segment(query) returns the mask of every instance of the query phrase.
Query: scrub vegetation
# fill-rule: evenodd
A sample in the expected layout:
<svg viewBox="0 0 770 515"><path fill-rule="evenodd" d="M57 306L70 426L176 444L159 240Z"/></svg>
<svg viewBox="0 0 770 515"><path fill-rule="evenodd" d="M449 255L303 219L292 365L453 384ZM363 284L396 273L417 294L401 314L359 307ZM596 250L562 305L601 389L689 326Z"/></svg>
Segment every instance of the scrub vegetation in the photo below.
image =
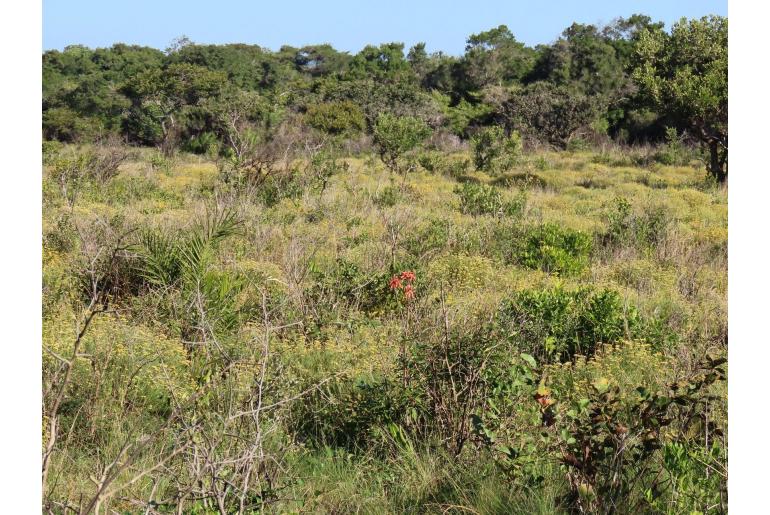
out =
<svg viewBox="0 0 770 515"><path fill-rule="evenodd" d="M250 45L196 45L182 38L165 51L122 45L93 50L76 46L43 54L43 371L42 456L43 510L52 513L720 513L727 512L727 19L683 20L669 30L638 14L605 27L572 24L554 44L528 48L502 26L468 37L466 54L455 57L390 43L349 55L324 45L270 51Z"/></svg>

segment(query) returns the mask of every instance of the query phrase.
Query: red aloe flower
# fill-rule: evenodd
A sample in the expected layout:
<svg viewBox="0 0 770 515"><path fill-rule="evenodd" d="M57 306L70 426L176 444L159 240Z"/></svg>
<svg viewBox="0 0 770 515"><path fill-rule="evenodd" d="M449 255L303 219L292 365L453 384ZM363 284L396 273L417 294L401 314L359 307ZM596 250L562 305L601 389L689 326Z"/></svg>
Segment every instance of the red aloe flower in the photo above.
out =
<svg viewBox="0 0 770 515"><path fill-rule="evenodd" d="M416 276L414 272L410 271L403 271L400 276L401 279L405 281L411 282L415 280Z"/></svg>
<svg viewBox="0 0 770 515"><path fill-rule="evenodd" d="M399 289L403 286L402 285L401 281L398 276L394 276L390 279L389 283L389 287L394 290Z"/></svg>
<svg viewBox="0 0 770 515"><path fill-rule="evenodd" d="M409 299L413 299L414 297L414 289L412 285L411 284L407 284L404 288L404 293L406 298Z"/></svg>

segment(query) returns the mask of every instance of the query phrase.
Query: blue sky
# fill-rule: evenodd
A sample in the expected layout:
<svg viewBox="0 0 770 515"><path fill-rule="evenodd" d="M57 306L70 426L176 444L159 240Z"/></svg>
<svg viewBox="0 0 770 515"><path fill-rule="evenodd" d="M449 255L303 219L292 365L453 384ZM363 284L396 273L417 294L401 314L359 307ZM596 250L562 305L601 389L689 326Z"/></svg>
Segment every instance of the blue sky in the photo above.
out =
<svg viewBox="0 0 770 515"><path fill-rule="evenodd" d="M355 53L365 45L394 41L404 42L407 48L418 41L426 41L428 51L442 50L448 54L462 54L467 36L505 23L518 39L530 45L552 42L573 21L585 23L606 23L617 17L641 12L669 24L684 16L689 18L712 14L727 15L727 0L654 0L638 1L582 0L521 1L464 0L381 0L377 2L344 0L289 1L285 0L225 0L215 1L147 0L121 1L99 0L43 0L43 49L58 49L77 43L92 47L105 47L117 42L146 45L163 49L176 37L184 34L197 43L250 43L277 50L283 43L295 46L328 42L338 49Z"/></svg>

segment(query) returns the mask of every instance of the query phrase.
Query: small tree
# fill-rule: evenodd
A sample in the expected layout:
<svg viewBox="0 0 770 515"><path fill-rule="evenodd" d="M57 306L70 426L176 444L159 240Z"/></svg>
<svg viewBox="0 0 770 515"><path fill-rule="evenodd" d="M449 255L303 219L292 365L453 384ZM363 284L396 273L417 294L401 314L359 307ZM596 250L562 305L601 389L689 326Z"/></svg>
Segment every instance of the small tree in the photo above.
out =
<svg viewBox="0 0 770 515"><path fill-rule="evenodd" d="M678 121L683 128L688 128L709 150L709 172L720 182L726 182L727 176L728 63L727 41L728 35L727 18L710 16L695 20L684 19L673 25L670 36L661 30L645 30L641 33L636 51L639 62L634 71L634 78L647 98L661 113Z"/></svg>
<svg viewBox="0 0 770 515"><path fill-rule="evenodd" d="M518 133L514 131L508 136L506 136L502 127L498 126L493 126L482 129L471 138L471 143L473 151L475 167L479 170L490 172L495 172L513 165L521 150L521 139Z"/></svg>
<svg viewBox="0 0 770 515"><path fill-rule="evenodd" d="M514 93L502 106L500 115L508 127L521 130L524 135L547 141L558 148L566 148L570 140L581 127L588 126L605 107L602 99L589 97L566 86L559 86L543 81L532 84L521 90Z"/></svg>
<svg viewBox="0 0 770 515"><path fill-rule="evenodd" d="M374 141L381 159L390 171L399 173L405 171L402 161L403 155L417 147L430 133L430 128L420 119L410 116L399 117L384 112L377 119L374 130Z"/></svg>
<svg viewBox="0 0 770 515"><path fill-rule="evenodd" d="M233 182L251 189L260 187L268 178L276 173L281 162L287 163L293 143L290 139L279 137L279 129L283 116L281 106L269 98L255 92L238 91L229 93L219 98L211 100L204 105L211 112L215 130L222 141L225 159L218 162L220 172L226 182Z"/></svg>

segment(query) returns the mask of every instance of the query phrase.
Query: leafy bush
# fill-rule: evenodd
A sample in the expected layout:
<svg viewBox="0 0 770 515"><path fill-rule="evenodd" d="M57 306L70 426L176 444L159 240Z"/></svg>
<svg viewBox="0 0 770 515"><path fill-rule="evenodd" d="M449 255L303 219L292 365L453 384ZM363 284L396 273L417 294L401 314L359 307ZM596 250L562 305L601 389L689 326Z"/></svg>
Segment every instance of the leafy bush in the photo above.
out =
<svg viewBox="0 0 770 515"><path fill-rule="evenodd" d="M679 135L674 127L666 127L666 144L654 154L653 159L661 164L671 166L686 166L692 158L692 152L684 145L683 138Z"/></svg>
<svg viewBox="0 0 770 515"><path fill-rule="evenodd" d="M333 149L324 149L313 154L309 161L305 174L311 188L319 192L319 197L322 196L328 185L328 183L332 176L349 171L349 166L347 162L337 159L337 155Z"/></svg>
<svg viewBox="0 0 770 515"><path fill-rule="evenodd" d="M544 140L551 144L565 149L575 132L580 128L589 124L594 119L599 107L595 99L564 86L542 81L538 81L515 93L503 104L503 114L509 126L519 129L525 135Z"/></svg>
<svg viewBox="0 0 770 515"><path fill-rule="evenodd" d="M618 246L633 245L641 249L655 249L665 238L672 221L668 212L664 207L649 205L639 214L634 213L630 203L625 197L617 197L613 200L613 204L607 214L607 229L603 237L604 244L611 246Z"/></svg>
<svg viewBox="0 0 770 515"><path fill-rule="evenodd" d="M344 135L349 136L362 132L365 128L366 121L363 113L359 107L354 103L350 101L340 101L336 102L329 102L309 106L305 118L306 123L312 127L328 134L335 136L340 136Z"/></svg>
<svg viewBox="0 0 770 515"><path fill-rule="evenodd" d="M450 288L454 290L474 290L482 288L489 280L495 277L496 268L490 259L479 256L469 256L453 254L432 260L428 268L428 272L431 277L444 283L446 288Z"/></svg>
<svg viewBox="0 0 770 515"><path fill-rule="evenodd" d="M95 118L85 117L70 108L64 107L55 107L44 111L42 119L43 137L48 140L56 140L64 142L78 142L82 140L92 140L100 133L103 128L99 120Z"/></svg>
<svg viewBox="0 0 770 515"><path fill-rule="evenodd" d="M404 172L404 167L401 161L404 154L416 148L430 133L430 128L420 119L410 116L397 117L388 113L382 113L377 119L374 129L374 141L381 159L386 166L393 172Z"/></svg>
<svg viewBox="0 0 770 515"><path fill-rule="evenodd" d="M431 219L427 225L419 227L407 235L403 244L411 255L420 258L434 252L438 252L446 247L450 241L451 225L449 221L440 219Z"/></svg>
<svg viewBox="0 0 770 515"><path fill-rule="evenodd" d="M566 150L569 152L579 152L588 150L590 147L590 143L586 140L582 138L578 137L570 138L566 145Z"/></svg>
<svg viewBox="0 0 770 515"><path fill-rule="evenodd" d="M255 193L253 197L267 207L274 206L284 199L297 199L301 197L304 191L304 186L299 175L291 171L286 171L288 172L272 174L265 179Z"/></svg>
<svg viewBox="0 0 770 515"><path fill-rule="evenodd" d="M194 342L201 338L205 341L211 331L231 331L248 312L238 302L237 296L246 287L243 279L236 273L217 269L213 262L218 248L223 241L237 233L241 223L232 211L216 210L210 212L190 230L174 234L153 230L144 230L135 249L139 261L134 270L144 281L147 287L155 290L167 300L168 311L164 315L168 317L168 322L177 325L184 340Z"/></svg>
<svg viewBox="0 0 770 515"><path fill-rule="evenodd" d="M501 126L492 126L481 130L472 136L471 141L475 165L478 170L495 173L508 168L514 164L521 153L522 147L521 137L514 130L508 137Z"/></svg>
<svg viewBox="0 0 770 515"><path fill-rule="evenodd" d="M446 450L454 456L459 455L474 433L472 421L474 415L484 411L494 389L500 382L499 375L508 372L511 348L500 342L485 320L468 320L461 326L451 327L447 321L443 331L428 333L415 341L410 341L403 372L405 382L419 387L426 404L426 431L436 435Z"/></svg>
<svg viewBox="0 0 770 515"><path fill-rule="evenodd" d="M221 144L217 136L214 132L207 131L189 139L185 144L184 149L192 153L215 157L219 155L221 148Z"/></svg>
<svg viewBox="0 0 770 515"><path fill-rule="evenodd" d="M669 503L676 506L677 511L695 513L709 513L709 508L720 507L725 503L726 492L723 480L726 473L725 465L727 460L726 450L717 438L713 438L710 446L698 445L691 442L668 442L661 448L664 468L668 475ZM650 491L649 501L653 508L662 509L664 499L657 498Z"/></svg>
<svg viewBox="0 0 770 515"><path fill-rule="evenodd" d="M654 160L664 165L675 166L685 166L690 162L692 155L685 147L681 138L678 134L676 128L672 127L667 127L665 133L666 145L654 154Z"/></svg>
<svg viewBox="0 0 770 515"><path fill-rule="evenodd" d="M481 184L467 182L455 188L455 193L459 195L460 199L460 208L463 213L474 215L481 215L488 214L498 216L517 216L521 214L526 204L526 196L522 193L513 201L505 202L498 188Z"/></svg>
<svg viewBox="0 0 770 515"><path fill-rule="evenodd" d="M373 198L375 205L382 207L393 207L401 199L401 193L399 188L392 186L387 186L377 193Z"/></svg>
<svg viewBox="0 0 770 515"><path fill-rule="evenodd" d="M293 406L289 421L289 425L300 440L306 442L315 447L342 447L352 450L361 450L378 444L377 432L391 425L404 423L418 400L398 385L385 378L343 380L333 381L314 391Z"/></svg>
<svg viewBox="0 0 770 515"><path fill-rule="evenodd" d="M160 152L155 152L150 156L149 161L150 167L152 171L157 172L161 172L166 174L170 174L173 164L173 160L169 157L165 156Z"/></svg>
<svg viewBox="0 0 770 515"><path fill-rule="evenodd" d="M357 310L371 316L394 310L400 305L387 284L391 274L386 270L371 272L365 271L355 264L339 258L333 265L327 268L311 266L310 273L310 284L302 291L302 304L305 308L301 314L305 333L320 339L325 337L327 329L338 324L341 310Z"/></svg>
<svg viewBox="0 0 770 515"><path fill-rule="evenodd" d="M572 291L557 287L544 290L524 290L504 301L499 311L499 322L504 331L510 331L511 337L526 351L548 362L570 359L578 354L591 355L600 343L614 343L629 335L636 327L639 318L633 308L626 309L619 293L611 290L597 290L588 286Z"/></svg>
<svg viewBox="0 0 770 515"><path fill-rule="evenodd" d="M418 157L418 163L426 170L430 172L440 173L447 167L447 159L443 153L435 151L421 153Z"/></svg>
<svg viewBox="0 0 770 515"><path fill-rule="evenodd" d="M648 507L660 505L667 486L667 478L661 477L655 456L673 433L675 440L664 449L664 466L674 473L674 488L680 486L691 487L691 493L700 493L695 503L699 509L706 508L703 494L684 481L677 486L677 479L687 480L686 463L681 444L695 430L703 428L714 437L722 434L720 428L705 419L705 413L701 408L715 399L709 391L711 384L725 379L724 360L707 356L695 375L688 380L669 384L663 392L652 392L643 387L638 388L635 396L623 397L618 386L612 384L608 378L596 379L589 397L574 403L561 420L558 445L562 451L562 461L567 467L567 476L571 489L568 500L576 509L586 512L612 512L612 506L624 505L634 512L646 511ZM718 487L709 494L719 507L721 501ZM638 490L645 492L643 497Z"/></svg>
<svg viewBox="0 0 770 515"><path fill-rule="evenodd" d="M46 165L52 164L58 154L62 151L63 147L62 143L56 140L44 140L42 143L42 154L43 164Z"/></svg>
<svg viewBox="0 0 770 515"><path fill-rule="evenodd" d="M128 159L130 155L126 148L114 143L103 144L87 150L82 150L71 147L65 150L55 144L49 143L44 147L44 163L50 167L48 178L56 183L62 196L70 206L74 205L81 193L87 189L102 188L119 173L119 166Z"/></svg>
<svg viewBox="0 0 770 515"><path fill-rule="evenodd" d="M592 238L583 232L567 229L555 224L548 223L543 225L518 229L512 231L502 228L498 233L501 237L499 244L509 244L511 248L503 249L504 256L507 260L529 268L538 269L551 273L561 275L572 275L580 273L588 265L592 247Z"/></svg>

